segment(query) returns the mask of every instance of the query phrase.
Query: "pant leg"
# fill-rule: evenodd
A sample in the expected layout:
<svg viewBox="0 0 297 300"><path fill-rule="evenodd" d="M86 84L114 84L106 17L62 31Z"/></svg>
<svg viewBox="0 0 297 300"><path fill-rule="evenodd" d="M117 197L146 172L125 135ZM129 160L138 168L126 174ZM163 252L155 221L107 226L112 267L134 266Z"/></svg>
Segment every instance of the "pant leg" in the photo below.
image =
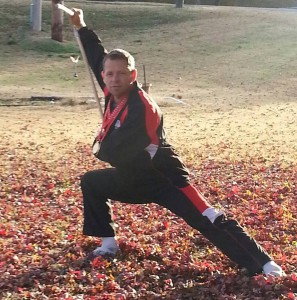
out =
<svg viewBox="0 0 297 300"><path fill-rule="evenodd" d="M249 236L235 220L229 220L224 216L220 216L213 223L199 211L197 204L195 206L183 191L173 185L155 171L138 174L130 178L123 178L114 168L88 172L83 176L81 184L84 200L85 217L84 228L84 234L101 237L110 236L114 236L115 232L113 224L111 208L107 199L112 199L129 203L147 203L154 202L162 206L167 208L177 215L181 217L192 227L199 231L211 242L227 256L241 267L245 267L251 275L261 272L264 264L271 260L269 256L256 242L253 238ZM125 187L129 186L128 191Z"/></svg>
<svg viewBox="0 0 297 300"><path fill-rule="evenodd" d="M227 256L241 267L245 267L249 272L252 275L262 272L263 265L272 259L256 241L240 226L236 220L229 219L224 215L219 216L213 223L207 218L203 216L196 205L187 196L187 195L176 188L168 186L169 187L163 189L157 197L157 203L167 208L177 215L181 217L192 227L199 231L211 242Z"/></svg>
<svg viewBox="0 0 297 300"><path fill-rule="evenodd" d="M137 203L136 197L126 188L121 177L116 169L110 168L111 169L106 169L90 171L84 174L81 180L81 187L83 195L84 213L84 217L83 234L91 236L102 237L110 237L115 235L115 228L114 224L111 204L109 199L115 200L128 203Z"/></svg>

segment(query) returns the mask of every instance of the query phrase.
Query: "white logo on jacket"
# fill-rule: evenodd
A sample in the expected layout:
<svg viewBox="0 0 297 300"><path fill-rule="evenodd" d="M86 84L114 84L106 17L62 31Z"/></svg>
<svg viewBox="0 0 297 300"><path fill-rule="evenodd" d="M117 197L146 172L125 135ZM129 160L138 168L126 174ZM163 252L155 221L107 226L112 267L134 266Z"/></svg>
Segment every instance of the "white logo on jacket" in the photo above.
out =
<svg viewBox="0 0 297 300"><path fill-rule="evenodd" d="M117 128L121 127L121 125L120 120L117 120L114 127L116 128L114 129L119 129Z"/></svg>

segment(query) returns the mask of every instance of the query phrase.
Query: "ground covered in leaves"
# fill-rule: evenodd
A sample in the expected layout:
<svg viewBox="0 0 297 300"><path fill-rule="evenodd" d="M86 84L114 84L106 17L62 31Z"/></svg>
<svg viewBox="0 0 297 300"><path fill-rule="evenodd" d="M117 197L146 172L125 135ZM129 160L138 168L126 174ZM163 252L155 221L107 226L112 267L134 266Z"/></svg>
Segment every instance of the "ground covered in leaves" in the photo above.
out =
<svg viewBox="0 0 297 300"><path fill-rule="evenodd" d="M0 146L1 156L6 161L0 175L1 184L0 199L1 203L0 244L0 299L188 299L297 299L297 277L296 272L297 250L296 224L297 166L292 164L285 167L280 164L258 160L223 162L216 160L206 160L197 165L188 165L192 173L194 183L202 189L209 200L215 205L219 204L228 214L236 217L247 229L283 267L287 274L286 278L278 279L265 278L261 275L250 278L210 244L206 239L168 211L156 205L120 205L114 202L114 211L118 227L119 244L121 251L115 259L111 261L96 259L92 265L81 265L80 260L99 243L94 239L82 236L82 198L80 190L80 176L87 170L105 166L94 160L89 146L77 142L76 150L53 162L40 159L42 150L32 142L29 147L19 142L18 148L35 154L28 159L14 150L8 150L8 145Z"/></svg>

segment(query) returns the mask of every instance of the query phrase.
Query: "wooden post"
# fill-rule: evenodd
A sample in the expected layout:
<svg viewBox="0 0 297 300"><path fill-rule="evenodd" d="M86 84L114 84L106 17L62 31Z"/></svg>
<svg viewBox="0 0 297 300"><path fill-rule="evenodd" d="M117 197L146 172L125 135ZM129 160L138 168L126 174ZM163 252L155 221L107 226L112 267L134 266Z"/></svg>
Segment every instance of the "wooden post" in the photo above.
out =
<svg viewBox="0 0 297 300"><path fill-rule="evenodd" d="M147 83L146 76L146 72L145 65L143 65L144 79L144 84L142 86L143 90L148 94L149 94L151 86L153 85L149 83Z"/></svg>
<svg viewBox="0 0 297 300"><path fill-rule="evenodd" d="M176 0L176 8L182 8L184 4L184 0Z"/></svg>
<svg viewBox="0 0 297 300"><path fill-rule="evenodd" d="M42 25L41 27L42 21L42 0L33 0L31 10L32 17L31 24L33 30L36 31L41 31Z"/></svg>
<svg viewBox="0 0 297 300"><path fill-rule="evenodd" d="M57 0L52 0L52 15L51 24L51 38L54 40L59 42L63 42L63 11L59 9L58 9L57 5L58 3L63 4L63 1Z"/></svg>

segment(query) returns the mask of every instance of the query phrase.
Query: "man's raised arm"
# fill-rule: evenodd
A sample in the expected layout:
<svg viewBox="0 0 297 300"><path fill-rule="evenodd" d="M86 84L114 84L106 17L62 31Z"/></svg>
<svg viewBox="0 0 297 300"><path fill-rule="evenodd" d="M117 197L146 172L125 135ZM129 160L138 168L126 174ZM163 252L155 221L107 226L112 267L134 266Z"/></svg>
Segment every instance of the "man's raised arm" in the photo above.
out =
<svg viewBox="0 0 297 300"><path fill-rule="evenodd" d="M105 48L102 45L101 40L94 31L88 29L84 20L83 12L81 9L77 9L73 8L74 13L73 16L69 16L72 23L78 31L82 45L83 45L89 64L102 90L104 90L105 86L101 75L102 69L103 71L102 62L104 57L107 52Z"/></svg>

